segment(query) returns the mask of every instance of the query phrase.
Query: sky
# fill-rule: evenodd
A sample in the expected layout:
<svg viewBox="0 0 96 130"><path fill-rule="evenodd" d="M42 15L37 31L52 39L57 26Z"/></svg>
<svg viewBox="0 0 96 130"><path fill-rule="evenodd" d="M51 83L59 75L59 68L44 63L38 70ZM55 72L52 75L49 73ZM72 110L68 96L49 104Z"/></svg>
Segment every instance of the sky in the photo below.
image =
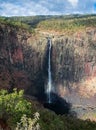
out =
<svg viewBox="0 0 96 130"><path fill-rule="evenodd" d="M95 14L96 12L96 0L0 0L0 16L25 16L42 15L56 15L73 14Z"/></svg>

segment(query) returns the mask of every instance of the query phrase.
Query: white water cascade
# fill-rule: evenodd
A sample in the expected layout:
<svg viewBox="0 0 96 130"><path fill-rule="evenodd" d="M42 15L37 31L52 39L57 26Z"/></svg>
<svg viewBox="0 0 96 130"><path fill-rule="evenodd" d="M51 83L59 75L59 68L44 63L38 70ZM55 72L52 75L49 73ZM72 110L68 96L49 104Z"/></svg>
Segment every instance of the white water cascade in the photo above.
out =
<svg viewBox="0 0 96 130"><path fill-rule="evenodd" d="M48 51L49 51L48 54L48 80L47 89L48 103L51 103L51 97L52 85L52 81L51 68L51 50L52 44L51 39L48 39L48 48L49 46Z"/></svg>

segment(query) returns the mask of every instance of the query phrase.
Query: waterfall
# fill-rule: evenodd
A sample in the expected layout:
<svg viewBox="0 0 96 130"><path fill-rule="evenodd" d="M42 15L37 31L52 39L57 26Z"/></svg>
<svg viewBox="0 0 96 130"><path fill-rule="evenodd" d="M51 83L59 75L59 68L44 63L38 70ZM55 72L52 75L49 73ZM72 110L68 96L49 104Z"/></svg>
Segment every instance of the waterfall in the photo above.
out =
<svg viewBox="0 0 96 130"><path fill-rule="evenodd" d="M13 64L13 61L10 49L8 47L9 53L9 59L11 64Z"/></svg>
<svg viewBox="0 0 96 130"><path fill-rule="evenodd" d="M52 85L52 81L51 68L51 48L52 46L51 39L48 39L48 80L47 89L48 103L51 103L51 97Z"/></svg>

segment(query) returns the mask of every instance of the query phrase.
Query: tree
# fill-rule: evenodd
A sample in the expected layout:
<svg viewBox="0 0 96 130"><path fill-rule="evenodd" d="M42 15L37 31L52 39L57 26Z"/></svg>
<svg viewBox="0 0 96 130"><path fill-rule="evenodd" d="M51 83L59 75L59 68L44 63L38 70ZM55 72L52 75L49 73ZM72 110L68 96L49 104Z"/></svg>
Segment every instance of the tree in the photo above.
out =
<svg viewBox="0 0 96 130"><path fill-rule="evenodd" d="M21 89L18 93L16 89L15 89L12 91L14 92L9 94L7 90L1 90L0 93L0 118L5 118L7 121L7 119L13 121L11 122L15 123L20 120L23 114L27 114L25 115L30 116L31 114L31 103L29 102L25 99L24 99L23 95L24 91L22 90Z"/></svg>

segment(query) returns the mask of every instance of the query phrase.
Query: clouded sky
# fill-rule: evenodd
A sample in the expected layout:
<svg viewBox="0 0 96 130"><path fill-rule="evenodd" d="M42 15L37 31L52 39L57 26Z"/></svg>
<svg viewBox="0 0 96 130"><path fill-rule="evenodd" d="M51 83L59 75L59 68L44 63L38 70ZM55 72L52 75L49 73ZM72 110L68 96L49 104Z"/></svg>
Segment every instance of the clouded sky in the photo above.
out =
<svg viewBox="0 0 96 130"><path fill-rule="evenodd" d="M86 14L91 13L96 13L96 0L0 0L0 15L3 16L19 16L23 15L21 16L32 15L53 15L66 14L81 13L85 13L83 14L88 13Z"/></svg>

